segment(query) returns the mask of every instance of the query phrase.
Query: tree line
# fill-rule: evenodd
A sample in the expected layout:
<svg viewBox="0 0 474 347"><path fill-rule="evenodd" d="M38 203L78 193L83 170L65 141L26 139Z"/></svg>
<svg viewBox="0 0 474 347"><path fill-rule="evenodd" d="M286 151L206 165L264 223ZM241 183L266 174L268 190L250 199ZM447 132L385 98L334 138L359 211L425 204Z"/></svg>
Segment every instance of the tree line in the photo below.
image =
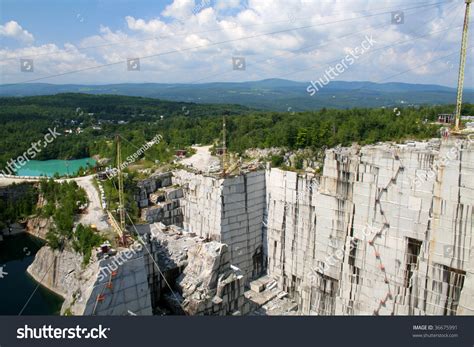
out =
<svg viewBox="0 0 474 347"><path fill-rule="evenodd" d="M226 115L227 143L229 150L240 153L249 148L286 147L290 149L309 148L317 149L339 145L349 145L353 142L367 144L382 141L402 141L406 139L424 139L439 136L439 126L434 124L438 113L452 113L454 105L409 107L401 108L395 112L392 108L323 109L315 111L297 112L270 112L251 109L236 105L211 105L174 102L146 98L108 95L59 94L52 96L40 96L20 98L0 98L0 119L2 123L0 130L0 167L4 167L6 161L19 155L29 148L32 142L41 138L48 128L55 127L60 131L81 126L83 131L79 134L62 135L38 154L35 159L77 159L96 155L113 158L115 153L114 138L117 133L125 139L122 143L123 158L133 154L139 147L160 133L165 140L145 152L143 157L151 162L167 162L173 158L174 150L196 144L211 144L222 137L222 117ZM463 114L473 114L473 105L465 104Z"/></svg>

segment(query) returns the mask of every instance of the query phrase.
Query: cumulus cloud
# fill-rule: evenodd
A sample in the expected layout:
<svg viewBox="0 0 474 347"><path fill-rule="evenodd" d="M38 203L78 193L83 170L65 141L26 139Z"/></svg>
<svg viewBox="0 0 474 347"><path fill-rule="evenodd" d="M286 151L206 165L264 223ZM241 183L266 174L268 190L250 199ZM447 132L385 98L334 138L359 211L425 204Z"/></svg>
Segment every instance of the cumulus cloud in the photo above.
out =
<svg viewBox="0 0 474 347"><path fill-rule="evenodd" d="M27 31L28 30L23 29L21 25L15 21L14 22L13 20L8 22L3 25L0 25L0 36L11 38L26 43L31 43L35 40L34 39L33 35Z"/></svg>
<svg viewBox="0 0 474 347"><path fill-rule="evenodd" d="M193 10L196 6L195 1L193 0L174 0L170 5L166 6L165 10L162 13L163 16L175 18L180 19L185 18L193 14Z"/></svg>
<svg viewBox="0 0 474 347"><path fill-rule="evenodd" d="M431 83L455 85L456 76L449 64L443 61L418 67L421 64L459 50L460 28L442 31L449 27L462 25L462 4L447 3L439 6L409 9L420 5L412 2L383 4L374 0L358 0L356 9L343 1L323 2L303 0L173 0L160 13L150 14L145 19L137 15L124 17L124 27L112 30L105 22L95 35L84 37L78 44L61 48L52 43L56 51L54 60L59 66L79 69L84 66L108 64L95 74L82 72L68 76L58 82L104 83L125 82L185 82L238 81L278 77L306 81L316 79L330 64L345 57L347 50L360 45L366 35L372 35L376 43L371 51L340 76L340 80L369 80L377 82L402 71L413 70L395 78L406 82ZM391 25L391 10L405 9L405 25ZM141 57L141 72L128 73L126 67L126 59ZM233 71L232 56L246 57L247 71ZM28 52L4 49L0 51L0 57L24 55ZM47 69L50 65L35 61L35 67ZM43 45L35 48L41 52L53 48ZM16 64L11 76L19 73ZM449 62L457 61L454 55ZM466 75L470 71L468 61Z"/></svg>
<svg viewBox="0 0 474 347"><path fill-rule="evenodd" d="M71 44L65 44L63 48L53 44L44 44L46 45L24 47L12 50L6 49L0 49L0 76L3 83L20 82L45 76L67 73L71 71L80 70L99 65L100 63L83 52L79 51L77 47ZM34 63L34 74L27 74L20 72L19 58L33 59ZM85 72L89 77L96 76L97 72ZM74 81L74 76L68 80ZM45 81L54 81L54 79Z"/></svg>
<svg viewBox="0 0 474 347"><path fill-rule="evenodd" d="M220 11L221 10L233 9L238 8L242 5L240 0L216 0L215 3L215 8ZM205 1L207 0L203 0L201 1Z"/></svg>

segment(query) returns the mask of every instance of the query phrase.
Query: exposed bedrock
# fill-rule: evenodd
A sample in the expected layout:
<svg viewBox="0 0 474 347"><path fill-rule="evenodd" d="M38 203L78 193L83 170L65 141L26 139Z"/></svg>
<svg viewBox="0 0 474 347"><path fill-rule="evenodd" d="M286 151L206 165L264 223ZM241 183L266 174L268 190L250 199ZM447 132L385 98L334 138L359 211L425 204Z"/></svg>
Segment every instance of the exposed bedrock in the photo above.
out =
<svg viewBox="0 0 474 347"><path fill-rule="evenodd" d="M37 253L33 262L27 269L28 273L39 283L61 296L65 299L61 311L62 314L66 313L76 315L83 315L86 303L90 296L92 290L92 286L96 279L98 272L98 262L93 262L88 266L82 266L83 260L81 255L67 248L61 251L44 246Z"/></svg>
<svg viewBox="0 0 474 347"><path fill-rule="evenodd" d="M371 146L333 149L327 151L323 174L319 183L314 177L273 169L267 172L267 193L268 215L266 235L268 247L268 273L277 280L279 286L297 300L300 312L304 314L391 315L438 315L473 314L473 251L474 147L468 140L451 139L441 143L437 141L399 145L380 144Z"/></svg>

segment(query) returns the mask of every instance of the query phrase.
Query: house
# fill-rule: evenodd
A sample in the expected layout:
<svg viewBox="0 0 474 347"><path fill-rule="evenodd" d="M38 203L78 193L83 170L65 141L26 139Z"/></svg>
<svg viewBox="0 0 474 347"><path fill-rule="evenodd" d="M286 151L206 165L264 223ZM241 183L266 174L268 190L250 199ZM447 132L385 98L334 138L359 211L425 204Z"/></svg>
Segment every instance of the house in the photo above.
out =
<svg viewBox="0 0 474 347"><path fill-rule="evenodd" d="M454 114L438 114L438 121L439 123L448 124L454 123Z"/></svg>

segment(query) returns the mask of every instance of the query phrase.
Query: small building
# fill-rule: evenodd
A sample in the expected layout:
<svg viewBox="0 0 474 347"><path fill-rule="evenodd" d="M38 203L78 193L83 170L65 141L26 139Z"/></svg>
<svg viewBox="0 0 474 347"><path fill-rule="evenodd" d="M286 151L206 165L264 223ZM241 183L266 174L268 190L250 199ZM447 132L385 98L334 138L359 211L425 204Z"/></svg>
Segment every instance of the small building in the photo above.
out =
<svg viewBox="0 0 474 347"><path fill-rule="evenodd" d="M438 114L438 121L439 123L448 124L454 123L454 114Z"/></svg>

